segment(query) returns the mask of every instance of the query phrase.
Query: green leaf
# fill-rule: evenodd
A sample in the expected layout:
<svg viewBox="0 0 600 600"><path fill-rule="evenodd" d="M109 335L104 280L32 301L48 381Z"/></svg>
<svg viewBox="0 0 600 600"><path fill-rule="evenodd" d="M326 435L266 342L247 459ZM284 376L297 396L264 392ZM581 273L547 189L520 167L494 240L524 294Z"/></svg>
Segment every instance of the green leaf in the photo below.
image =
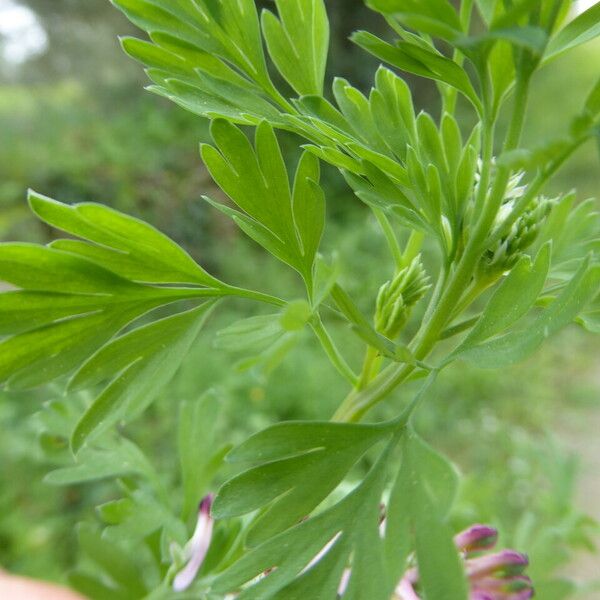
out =
<svg viewBox="0 0 600 600"><path fill-rule="evenodd" d="M383 559L383 546L379 531L380 505L385 480L388 454L395 441L388 445L366 477L348 496L323 512L307 519L295 518L295 526L263 542L217 576L213 584L213 592L218 593L234 591L247 582L256 581L239 593L240 600L261 600L298 598L335 597L344 569L352 559L352 571L344 596L353 600L367 598L375 600L388 600L393 588L385 574ZM287 460L293 462L305 455L297 452L323 452L319 449L330 440L345 454L356 452L356 448L345 450L343 440L347 436L352 445L361 437L365 448L365 438L373 438L365 428L359 433L356 427L369 427L332 424L289 423L266 430L278 435L266 435L264 460L292 454ZM262 439L257 434L250 453L242 453L251 459L257 450L262 453ZM327 483L313 476L312 487L324 488ZM254 579L268 569L272 569L268 576ZM300 433L306 433L308 438L304 441ZM294 551L281 552L283 547Z"/></svg>
<svg viewBox="0 0 600 600"><path fill-rule="evenodd" d="M450 174L454 174L458 171L463 149L463 143L460 128L454 116L447 113L445 113L442 119L441 128L442 143L446 163Z"/></svg>
<svg viewBox="0 0 600 600"><path fill-rule="evenodd" d="M211 119L222 118L234 123L245 125L256 125L263 119L278 121L280 113L268 102L255 93L227 81L218 79L206 74L197 74L199 82L184 81L175 77L169 77L167 72L150 69L147 73L155 83L146 89L172 101L192 113Z"/></svg>
<svg viewBox="0 0 600 600"><path fill-rule="evenodd" d="M319 161L309 153L304 152L297 167L293 188L292 201L293 215L302 246L302 251L306 266L308 267L313 265L321 240L325 224L325 195L318 184L320 177Z"/></svg>
<svg viewBox="0 0 600 600"><path fill-rule="evenodd" d="M488 302L475 326L453 354L455 356L505 330L515 323L531 309L542 292L549 273L551 253L551 246L548 242L542 248L533 264L528 256L522 257L502 282Z"/></svg>
<svg viewBox="0 0 600 600"><path fill-rule="evenodd" d="M19 243L0 243L0 279L17 287L28 290L71 294L118 293L126 293L135 289L132 283L103 268L92 263L88 260L53 249L33 244Z"/></svg>
<svg viewBox="0 0 600 600"><path fill-rule="evenodd" d="M431 508L438 516L440 520L446 519L457 497L459 485L459 475L455 466L447 459L422 440L419 436L414 435L410 442L410 454L415 466L419 471L420 483L423 489L429 497Z"/></svg>
<svg viewBox="0 0 600 600"><path fill-rule="evenodd" d="M366 318L346 291L337 284L332 287L331 295L339 309L351 324L354 331L368 344L379 351L382 355L395 360L410 361L412 356L406 347L392 342L377 332Z"/></svg>
<svg viewBox="0 0 600 600"><path fill-rule="evenodd" d="M212 177L246 215L223 206L217 206L221 210L229 214L248 235L276 256L300 272L310 288L311 274L324 223L324 197L318 185L319 172L318 163L305 153L301 159L297 169L293 193L290 189L288 174L272 126L263 121L256 130L255 149L242 131L226 121L216 119L211 126L211 133L218 149L208 145L202 145L202 157Z"/></svg>
<svg viewBox="0 0 600 600"><path fill-rule="evenodd" d="M432 0L425 2L418 0L368 0L368 6L380 12L397 17L399 21L408 26L421 32L430 34L451 41L460 34L462 28L459 17L451 3L447 0Z"/></svg>
<svg viewBox="0 0 600 600"><path fill-rule="evenodd" d="M205 51L181 39L166 33L155 32L150 34L153 43L130 37L121 38L121 45L126 53L149 68L169 73L170 77L176 76L195 81L202 81L198 77L198 70L219 80L223 80L247 90L253 90L255 94L260 95L260 90L256 85L241 75L213 54Z"/></svg>
<svg viewBox="0 0 600 600"><path fill-rule="evenodd" d="M322 95L329 41L329 26L325 6L322 0L276 0L279 19L271 12L266 10L262 12L262 28L269 53L278 70L299 95Z"/></svg>
<svg viewBox="0 0 600 600"><path fill-rule="evenodd" d="M205 492L213 474L210 468L211 458L215 455L217 428L217 422L220 410L220 403L215 391L211 390L195 401L182 402L179 411L178 449L183 487L183 501L182 512L184 519L191 516Z"/></svg>
<svg viewBox="0 0 600 600"><path fill-rule="evenodd" d="M344 79L339 77L334 80L333 91L335 97L342 114L355 133L355 137L366 144L367 147L378 153L387 153L387 146L378 131L371 111L371 107L369 101L360 91L352 86Z"/></svg>
<svg viewBox="0 0 600 600"><path fill-rule="evenodd" d="M402 221L413 229L424 230L428 228L421 213L402 190L382 171L374 167L370 168L367 163L363 163L367 178L357 176L346 171L342 172L348 184L359 198L368 205L394 214Z"/></svg>
<svg viewBox="0 0 600 600"><path fill-rule="evenodd" d="M303 300L296 300L288 303L284 309L279 319L281 327L286 331L298 331L304 328L308 322L312 314L311 308L307 301Z"/></svg>
<svg viewBox="0 0 600 600"><path fill-rule="evenodd" d="M552 239L553 243L552 270L552 275L561 279L569 278L579 266L586 255L590 253L596 257L599 249L598 244L600 237L600 216L596 199L589 199L580 203L573 208L576 194L572 193L565 196L551 213L547 226L543 228L540 234L542 239Z"/></svg>
<svg viewBox="0 0 600 600"><path fill-rule="evenodd" d="M490 23L494 17L497 0L475 0L480 13L486 23Z"/></svg>
<svg viewBox="0 0 600 600"><path fill-rule="evenodd" d="M440 598L456 600L464 600L467 596L467 585L465 580L463 564L453 543L452 535L445 518L456 496L458 483L456 471L450 463L421 440L410 428L402 440L402 462L389 500L385 539L386 559L392 581L396 582L406 568L406 562L413 542L415 546L421 586L426 598Z"/></svg>
<svg viewBox="0 0 600 600"><path fill-rule="evenodd" d="M574 320L584 308L598 293L600 286L600 265L589 266L586 260L580 267L575 275L559 295L526 329L510 332L502 336L472 347L462 353L460 357L484 368L499 368L513 364L525 358L539 347L545 339Z"/></svg>
<svg viewBox="0 0 600 600"><path fill-rule="evenodd" d="M600 35L600 4L596 3L569 23L549 42L545 57L545 60L550 60L563 53L591 40Z"/></svg>
<svg viewBox="0 0 600 600"><path fill-rule="evenodd" d="M175 2L168 0L111 0L137 26L154 36L158 33L165 34L202 52L214 55L225 61L234 65L262 87L272 86L267 72L255 3L251 0L240 0L227 6L227 10L223 10L221 3L210 0L179 0Z"/></svg>
<svg viewBox="0 0 600 600"><path fill-rule="evenodd" d="M546 48L548 41L548 36L546 32L543 28L535 26L516 26L512 27L499 27L491 29L478 35L463 37L456 41L456 46L466 51L475 48L475 49L490 42L507 41L512 45L521 48L525 48L533 52L537 56L542 55Z"/></svg>
<svg viewBox="0 0 600 600"><path fill-rule="evenodd" d="M123 335L106 345L81 366L70 382L70 389L87 388L109 379L110 383L93 402L81 418L72 434L71 447L76 454L93 435L98 435L119 419L130 418L143 410L170 380L179 367L215 303L205 303L197 308L165 318L138 328Z"/></svg>
<svg viewBox="0 0 600 600"><path fill-rule="evenodd" d="M273 344L283 333L279 314L271 314L251 317L233 322L225 328L217 332L214 344L214 347L228 351L235 351L242 352L250 350L254 350L259 351Z"/></svg>
<svg viewBox="0 0 600 600"><path fill-rule="evenodd" d="M90 203L67 205L30 191L29 202L32 211L43 221L51 226L93 243L95 245L86 245L68 240L55 243L53 247L82 255L125 278L138 281L164 283L168 282L191 283L209 286L219 285L218 281L207 273L183 250L174 242L149 224L102 205ZM40 259L27 258L33 268L47 269L51 273L66 267L41 263ZM90 277L97 282L99 277L97 269L91 271ZM55 291L74 291L85 292L85 290L72 290L64 287ZM107 287L116 287L116 282L107 282ZM90 270L90 266L85 266L80 270ZM62 258L63 264L68 259Z"/></svg>
<svg viewBox="0 0 600 600"><path fill-rule="evenodd" d="M365 31L360 31L351 36L353 41L368 52L385 61L405 71L424 77L443 82L457 89L470 100L476 109L481 113L481 103L466 72L458 64L436 52L422 48L414 43L399 41L396 46L390 44Z"/></svg>
<svg viewBox="0 0 600 600"><path fill-rule="evenodd" d="M101 448L84 448L75 459L75 464L50 471L44 478L44 482L54 485L69 485L86 483L106 478L111 478L134 475L143 476L147 479L152 477L152 470L144 456L137 446L122 436L111 439L109 447Z"/></svg>
<svg viewBox="0 0 600 600"><path fill-rule="evenodd" d="M232 219L241 230L248 236L278 259L285 263L292 265L297 265L298 256L291 251L277 236L259 222L243 213L210 198L206 196L202 198L215 208Z"/></svg>
<svg viewBox="0 0 600 600"><path fill-rule="evenodd" d="M110 339L128 323L142 314L163 303L162 301L149 303L137 302L128 306L123 304L112 307L107 307L70 318L59 320L5 339L0 342L0 382L8 382L9 387L20 389L27 389L50 381L70 372ZM19 293L12 293L9 298L19 300ZM27 317L21 313L20 317Z"/></svg>
<svg viewBox="0 0 600 600"><path fill-rule="evenodd" d="M409 144L414 146L416 142L416 127L413 103L410 88L403 80L390 70L381 66L378 70L376 76L376 86L369 96L370 108L375 126L381 137L399 159L404 160L406 156L406 148Z"/></svg>
<svg viewBox="0 0 600 600"><path fill-rule="evenodd" d="M6 382L13 388L31 388L69 373L132 321L157 307L185 299L221 295L222 291L205 285L223 285L206 273L178 246L149 225L102 206L90 204L67 206L31 192L30 203L35 213L47 223L89 240L94 243L72 240L59 241L52 247L13 243L0 245L0 279L23 289L0 294L0 333L12 336L0 341L0 382ZM200 284L204 287L153 286L134 282L130 278L165 283L182 281Z"/></svg>
<svg viewBox="0 0 600 600"><path fill-rule="evenodd" d="M598 79L594 86L588 95L585 103L584 110L594 119L600 115L600 79Z"/></svg>
<svg viewBox="0 0 600 600"><path fill-rule="evenodd" d="M228 456L229 462L261 462L259 466L253 467L230 480L221 488L213 506L213 514L218 518L227 518L248 513L263 507L269 507L253 524L247 541L252 545L256 545L300 521L331 493L348 471L367 450L387 433L386 427L327 423L293 422L276 425L253 436ZM326 478L320 477L318 473L328 473Z"/></svg>
<svg viewBox="0 0 600 600"><path fill-rule="evenodd" d="M134 597L143 597L147 592L136 564L131 555L115 544L103 538L91 525L80 523L78 529L79 544L84 553L95 563L99 566L108 577L124 591Z"/></svg>
<svg viewBox="0 0 600 600"><path fill-rule="evenodd" d="M290 241L293 235L291 203L287 177L279 149L275 147L272 129L266 122L257 130L256 153L244 133L224 120L215 120L211 126L211 134L218 149L206 145L202 145L202 157L213 178L217 183L241 209L276 235L283 241ZM276 189L270 190L270 176L274 178L272 184ZM262 161L258 159L259 145ZM261 171L264 165L266 172Z"/></svg>

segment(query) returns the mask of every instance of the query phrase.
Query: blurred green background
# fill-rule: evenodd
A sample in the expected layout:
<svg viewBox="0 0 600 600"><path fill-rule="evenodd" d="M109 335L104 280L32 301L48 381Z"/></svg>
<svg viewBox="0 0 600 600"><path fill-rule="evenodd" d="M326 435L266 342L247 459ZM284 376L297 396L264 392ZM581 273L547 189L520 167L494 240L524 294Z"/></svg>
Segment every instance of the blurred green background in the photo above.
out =
<svg viewBox="0 0 600 600"><path fill-rule="evenodd" d="M239 236L236 230L200 200L203 194L216 192L199 159L198 143L207 137L207 123L141 90L145 82L142 70L122 54L116 36L135 33L125 19L105 0L0 0L0 239L46 241L52 233L29 216L24 198L28 186L63 201L99 201L146 219L176 240L223 279L293 296L302 292L293 276ZM456 517L456 527L478 520L499 525L503 541L531 553L533 576L553 571L584 580L599 573L597 558L585 556L598 530L586 512L600 518L600 445L597 434L600 424L600 364L598 340L572 326L525 364L502 372L477 371L459 364L440 378L432 398L419 415L419 430L437 447L446 451L466 473ZM328 418L346 388L307 335L277 369L259 368L241 374L235 367L236 358L211 347L214 332L232 320L256 313L257 307L233 302L219 312L173 384L140 422L127 431L165 472L175 469L174 435L178 400L195 398L205 389L217 385L223 404L222 440L234 443L267 424L288 418ZM41 480L52 465L38 445L39 426L34 416L43 404L60 395L59 389L44 389L34 394L0 395L0 568L60 581L76 560L74 525L80 519L94 519L94 505L115 497L113 483L55 489ZM374 221L334 173L326 172L330 219L324 245L325 254L338 253L351 292L370 310L377 287L391 275L391 265L380 259L384 247ZM536 78L533 104L527 118L526 143L536 144L560 134L598 74L600 43L588 45L544 69ZM333 26L331 72L367 89L375 64L346 40L349 33L359 27L384 32L384 24L358 0L329 0ZM597 194L600 187L600 161L592 143L582 148L549 188L552 193L578 187L581 199ZM418 107L438 111L433 86L412 80ZM333 324L334 331L354 353L351 337ZM588 589L579 597L592 599L595 593ZM564 597L545 591L540 598Z"/></svg>

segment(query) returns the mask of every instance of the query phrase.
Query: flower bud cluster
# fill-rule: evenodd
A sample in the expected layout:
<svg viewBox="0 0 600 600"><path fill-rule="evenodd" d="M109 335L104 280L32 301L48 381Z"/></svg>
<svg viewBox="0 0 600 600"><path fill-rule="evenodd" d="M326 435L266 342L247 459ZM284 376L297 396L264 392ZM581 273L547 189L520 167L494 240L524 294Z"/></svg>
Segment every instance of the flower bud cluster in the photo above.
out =
<svg viewBox="0 0 600 600"><path fill-rule="evenodd" d="M430 286L428 276L422 264L420 256L416 256L410 265L400 270L394 278L382 285L378 292L374 322L375 328L381 334L391 339L397 336L408 319L411 309L424 295Z"/></svg>
<svg viewBox="0 0 600 600"><path fill-rule="evenodd" d="M494 528L484 525L474 525L455 536L454 542L464 561L464 566L469 585L469 600L527 600L535 594L529 577L523 574L529 562L526 556L516 551L507 549L492 553L485 553L496 545L497 532ZM395 590L394 600L421 600L418 593L419 583L419 571L415 566L407 572Z"/></svg>
<svg viewBox="0 0 600 600"><path fill-rule="evenodd" d="M541 227L551 211L555 201L544 197L535 198L524 213L514 224L508 234L485 252L478 269L480 275L498 274L511 269L525 250L534 242L538 235ZM500 219L512 209L512 202L507 202L501 210Z"/></svg>

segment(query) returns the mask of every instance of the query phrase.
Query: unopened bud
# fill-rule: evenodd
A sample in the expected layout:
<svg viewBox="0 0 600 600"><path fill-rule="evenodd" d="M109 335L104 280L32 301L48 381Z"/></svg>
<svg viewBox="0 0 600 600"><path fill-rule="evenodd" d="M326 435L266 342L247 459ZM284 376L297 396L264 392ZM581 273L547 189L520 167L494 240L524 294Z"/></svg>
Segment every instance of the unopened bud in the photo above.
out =
<svg viewBox="0 0 600 600"><path fill-rule="evenodd" d="M468 560L466 564L469 577L474 578L479 578L491 575L498 576L507 576L520 575L529 564L527 556L518 552L511 550L504 550L497 553Z"/></svg>
<svg viewBox="0 0 600 600"><path fill-rule="evenodd" d="M484 277L503 273L511 269L526 249L536 240L542 225L551 211L555 201L543 197L539 197L532 201L529 207L513 225L509 233L485 252L478 268L478 277ZM499 215L499 226L512 209L512 202L507 202L502 208Z"/></svg>
<svg viewBox="0 0 600 600"><path fill-rule="evenodd" d="M403 268L394 278L381 286L377 298L375 316L375 329L383 335L391 339L397 336L409 317L411 308L423 297L429 287L428 278L421 262L420 256L417 256L408 267Z"/></svg>
<svg viewBox="0 0 600 600"><path fill-rule="evenodd" d="M461 532L454 537L454 543L458 549L465 553L471 553L490 549L496 544L498 536L497 529L488 526L476 524Z"/></svg>

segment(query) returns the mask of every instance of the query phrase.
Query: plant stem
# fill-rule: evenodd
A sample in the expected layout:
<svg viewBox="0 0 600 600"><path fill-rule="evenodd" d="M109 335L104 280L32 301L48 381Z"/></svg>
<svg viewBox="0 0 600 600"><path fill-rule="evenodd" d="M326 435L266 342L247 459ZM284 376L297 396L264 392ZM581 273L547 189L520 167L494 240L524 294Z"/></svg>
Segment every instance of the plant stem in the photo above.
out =
<svg viewBox="0 0 600 600"><path fill-rule="evenodd" d="M403 254L395 233L387 217L383 211L379 209L373 208L373 212L383 232L394 260L396 270L399 271L404 265L404 261Z"/></svg>
<svg viewBox="0 0 600 600"><path fill-rule="evenodd" d="M258 301L280 307L286 306L287 302L277 297L257 291L227 285L223 288L223 292L219 295L230 295L244 298Z"/></svg>
<svg viewBox="0 0 600 600"><path fill-rule="evenodd" d="M310 321L310 325L322 346L332 364L345 379L354 387L358 386L359 379L339 351L331 337L325 328L319 315L317 312Z"/></svg>
<svg viewBox="0 0 600 600"><path fill-rule="evenodd" d="M494 130L494 124L489 118L485 118L483 131L482 170L476 202L476 221L473 232L467 243L464 253L424 327L420 329L410 347L417 360L423 360L434 347L467 288L476 264L484 249L487 238L504 197L511 170L502 167L498 169L491 190L488 194L492 165ZM405 364L401 366L391 365L376 377L369 386L359 392L354 389L335 413L334 419L352 422L359 421L369 409L387 396L414 371L415 365ZM520 140L529 88L529 79L520 79L517 83L511 121L503 148L508 151L516 147Z"/></svg>
<svg viewBox="0 0 600 600"><path fill-rule="evenodd" d="M425 236L425 235L422 231L412 230L409 238L406 244L402 257L403 266L409 266L421 250Z"/></svg>

